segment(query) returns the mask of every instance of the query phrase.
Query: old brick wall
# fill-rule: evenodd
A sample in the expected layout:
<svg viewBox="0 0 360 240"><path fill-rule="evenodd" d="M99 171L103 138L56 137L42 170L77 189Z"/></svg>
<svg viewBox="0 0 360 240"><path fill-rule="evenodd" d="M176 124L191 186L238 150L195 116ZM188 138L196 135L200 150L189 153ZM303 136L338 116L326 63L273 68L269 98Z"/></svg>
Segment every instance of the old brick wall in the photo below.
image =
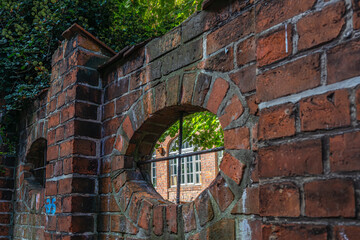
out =
<svg viewBox="0 0 360 240"><path fill-rule="evenodd" d="M360 149L360 49L359 2L352 0L240 0L236 1L209 1L205 10L195 14L182 24L162 37L127 48L116 54L80 27L74 26L64 33L65 40L54 55L51 87L44 103L46 110L44 117L34 118L33 127L44 122L43 135L31 135L29 127L21 144L24 149L40 136L47 140L47 168L44 200L56 198L56 214L30 214L22 205L30 199L26 196L15 209L15 237L30 239L33 231L44 231L44 239L300 239L355 239L359 235ZM163 200L147 180L146 167L140 168L138 162L148 158L156 141L163 131L178 119L181 113L190 113L205 110L211 111L218 116L225 134L225 153L217 177L192 203L177 205ZM19 156L16 198L21 195L21 152ZM36 218L44 219L36 227L32 226Z"/></svg>

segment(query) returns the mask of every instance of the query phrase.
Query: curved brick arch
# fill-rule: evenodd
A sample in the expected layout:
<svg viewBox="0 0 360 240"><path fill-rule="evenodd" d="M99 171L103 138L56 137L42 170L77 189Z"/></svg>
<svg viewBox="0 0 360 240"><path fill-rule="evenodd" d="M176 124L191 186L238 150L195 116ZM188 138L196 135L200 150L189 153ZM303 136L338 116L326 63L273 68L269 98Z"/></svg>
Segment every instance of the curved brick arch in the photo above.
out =
<svg viewBox="0 0 360 240"><path fill-rule="evenodd" d="M254 157L250 148L250 136L249 131L255 123L249 116L249 111L245 98L235 84L230 81L228 75L218 72L203 72L196 70L192 73L179 73L161 80L153 87L147 91L132 105L124 116L117 133L111 158L112 186L112 194L113 200L123 219L127 224L123 231L128 234L144 234L149 237L167 238L173 236L184 236L188 237L199 234L210 226L225 224L230 224L230 228L235 225L231 217L231 212L242 194L247 180L242 181L243 175L248 176ZM179 119L180 113L189 114L204 110L213 112L219 117L224 133L226 153L220 166L220 172L210 185L193 202L178 206L163 199L144 178L136 163L149 156L157 140L164 131Z"/></svg>

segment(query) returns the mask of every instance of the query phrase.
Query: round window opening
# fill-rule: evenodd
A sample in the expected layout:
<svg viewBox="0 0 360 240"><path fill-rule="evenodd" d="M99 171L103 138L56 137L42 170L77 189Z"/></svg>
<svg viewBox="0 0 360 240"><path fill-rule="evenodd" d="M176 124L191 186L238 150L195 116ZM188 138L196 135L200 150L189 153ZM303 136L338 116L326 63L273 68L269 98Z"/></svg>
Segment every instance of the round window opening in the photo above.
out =
<svg viewBox="0 0 360 240"><path fill-rule="evenodd" d="M164 199L172 202L181 204L193 201L215 179L219 171L219 165L223 156L224 134L219 121L215 114L206 111L202 111L186 115L184 112L180 113L179 119L167 129L163 133L154 144L150 157L141 163L141 167L147 176L148 181L153 185L156 190Z"/></svg>

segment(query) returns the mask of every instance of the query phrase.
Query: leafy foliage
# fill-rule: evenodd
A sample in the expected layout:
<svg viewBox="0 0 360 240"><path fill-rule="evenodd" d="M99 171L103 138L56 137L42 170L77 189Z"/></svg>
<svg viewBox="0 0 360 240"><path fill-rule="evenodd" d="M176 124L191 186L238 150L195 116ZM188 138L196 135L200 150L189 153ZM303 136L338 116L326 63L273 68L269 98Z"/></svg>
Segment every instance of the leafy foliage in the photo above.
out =
<svg viewBox="0 0 360 240"><path fill-rule="evenodd" d="M196 151L199 147L202 149L210 149L210 148L223 146L224 138L224 134L219 122L217 116L212 113L208 112L198 112L187 116L183 118L183 142L187 142L195 147ZM157 144L155 147L157 148L161 142L165 140L167 136L174 137L179 134L179 120L170 127L170 128L165 131L159 139ZM178 142L176 142L175 148L178 149ZM171 149L172 152L175 149Z"/></svg>
<svg viewBox="0 0 360 240"><path fill-rule="evenodd" d="M134 44L149 38L163 34L183 21L201 6L202 0L77 0L1 0L0 5L0 89L1 93L0 97L6 100L6 110L21 109L26 101L35 97L40 91L48 86L51 72L51 56L56 49L60 40L61 33L73 24L77 23L98 37L115 50L119 50L127 45Z"/></svg>

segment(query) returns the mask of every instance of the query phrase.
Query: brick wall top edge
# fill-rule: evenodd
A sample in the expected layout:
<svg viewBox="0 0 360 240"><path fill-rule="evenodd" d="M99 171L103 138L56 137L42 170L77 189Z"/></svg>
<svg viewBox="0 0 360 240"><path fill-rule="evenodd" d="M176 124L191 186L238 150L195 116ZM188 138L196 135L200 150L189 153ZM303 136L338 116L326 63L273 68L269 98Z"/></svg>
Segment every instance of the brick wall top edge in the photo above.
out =
<svg viewBox="0 0 360 240"><path fill-rule="evenodd" d="M101 64L98 68L98 70L103 72L106 69L111 66L115 63L121 60L125 59L130 56L137 50L143 47L149 42L153 39L148 39L144 41L132 46L127 46L124 48L114 56L107 61L107 62L102 65Z"/></svg>
<svg viewBox="0 0 360 240"><path fill-rule="evenodd" d="M117 53L109 47L93 35L87 31L79 25L75 23L73 25L62 33L62 35L65 39L69 40L74 36L77 34L81 34L85 36L89 39L94 42L98 45L104 50L109 53L111 57Z"/></svg>

